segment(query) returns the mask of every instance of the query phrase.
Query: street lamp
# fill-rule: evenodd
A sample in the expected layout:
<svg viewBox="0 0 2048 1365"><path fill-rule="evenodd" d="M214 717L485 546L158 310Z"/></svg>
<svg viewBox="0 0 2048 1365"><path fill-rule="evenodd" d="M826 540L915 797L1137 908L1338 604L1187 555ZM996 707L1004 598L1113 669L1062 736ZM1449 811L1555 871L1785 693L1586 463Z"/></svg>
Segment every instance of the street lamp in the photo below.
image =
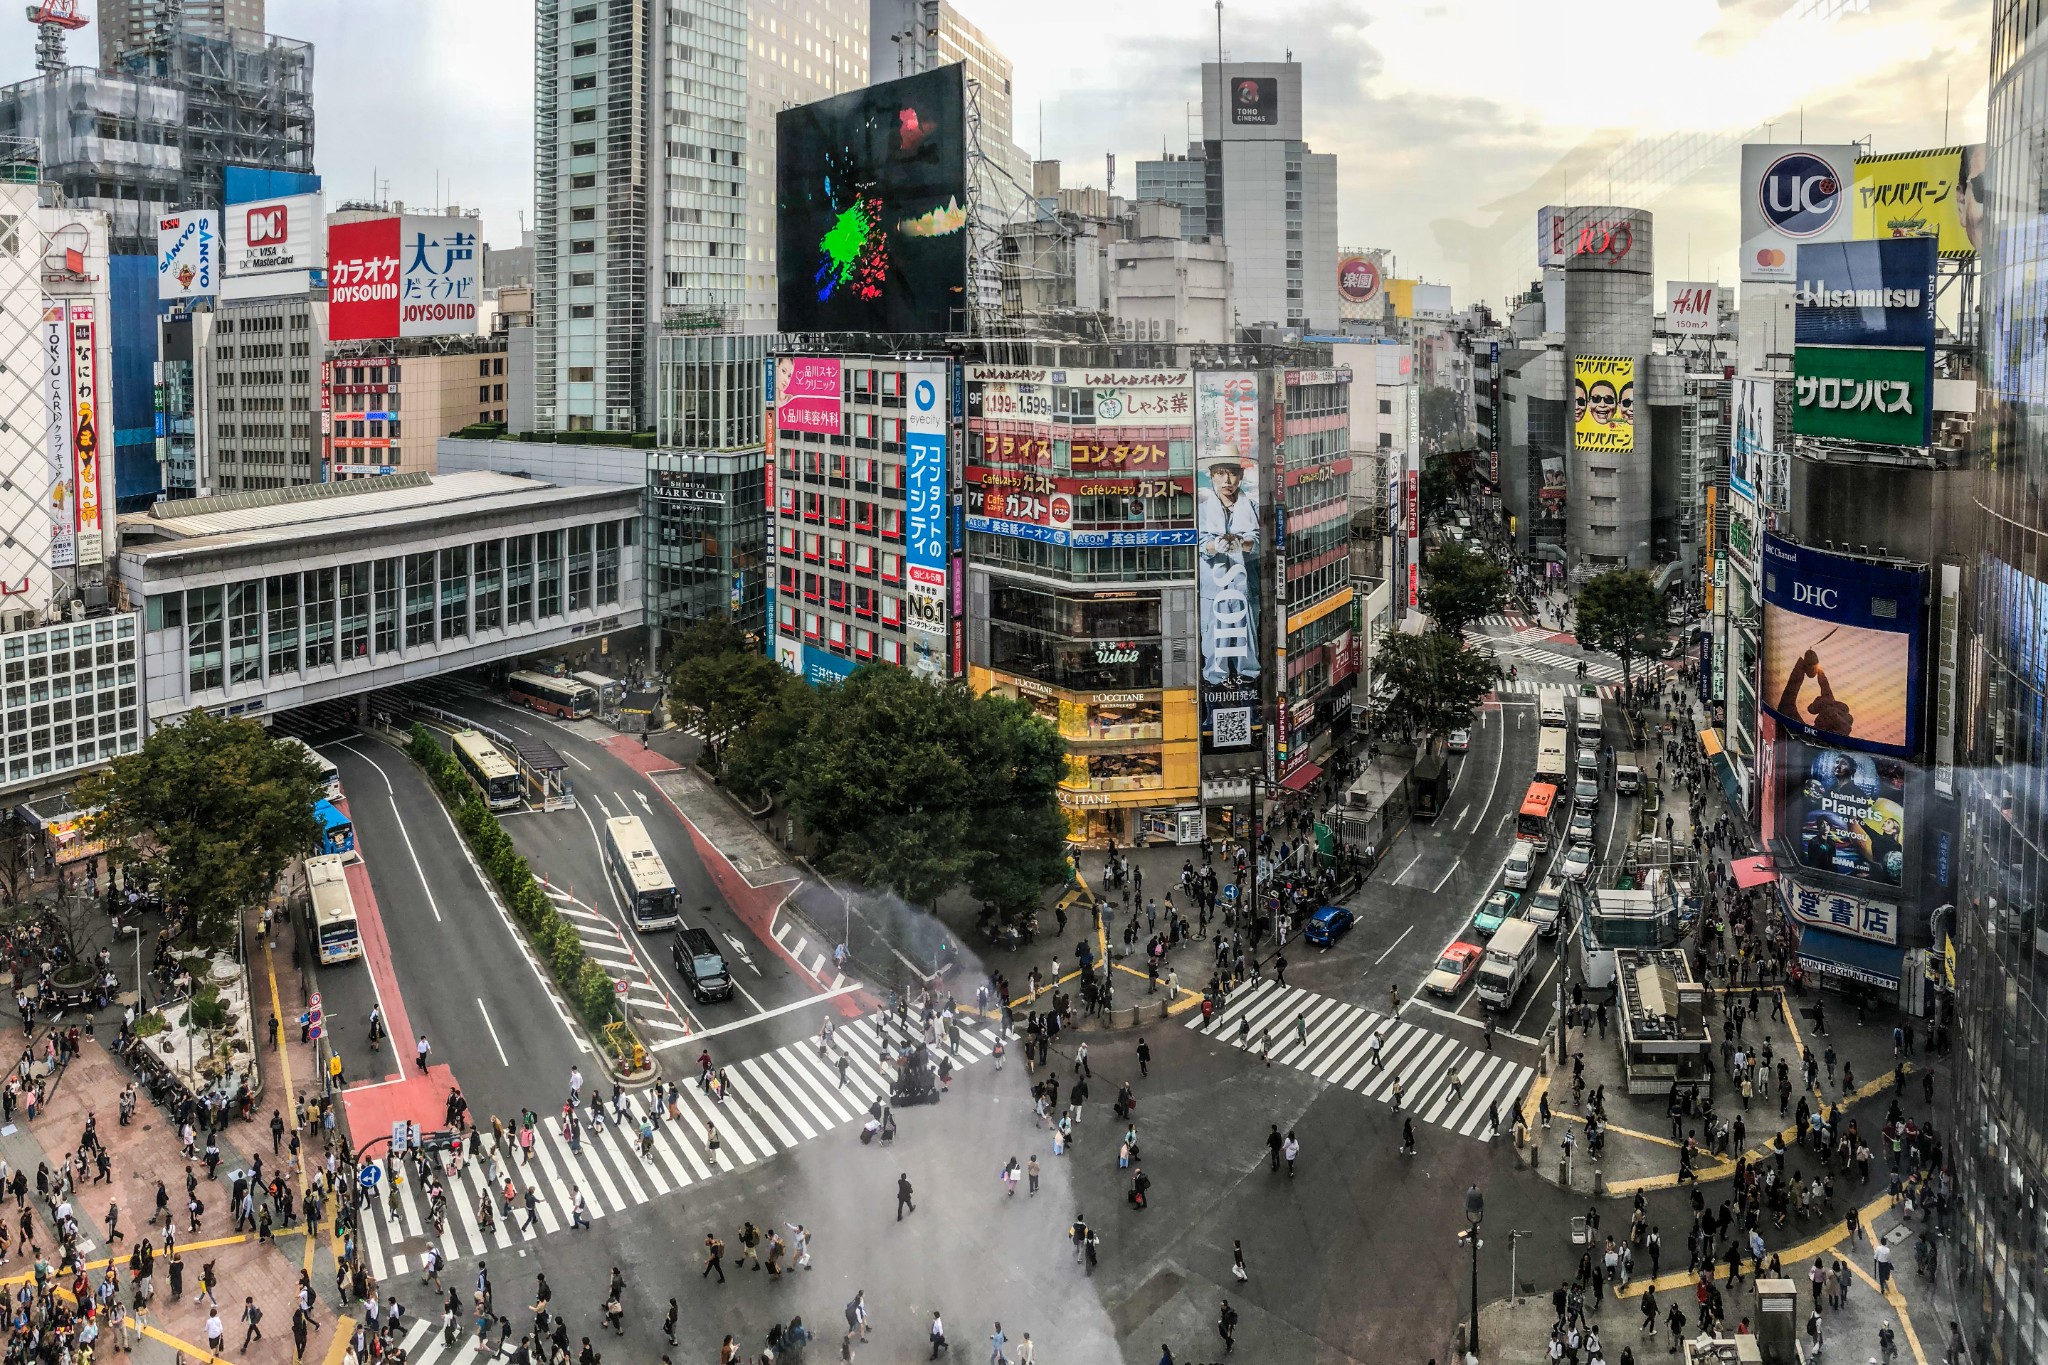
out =
<svg viewBox="0 0 2048 1365"><path fill-rule="evenodd" d="M1464 1197L1464 1213L1468 1226L1467 1238L1471 1249L1470 1301L1471 1316L1467 1357L1469 1365L1479 1365L1479 1315L1477 1254L1480 1244L1479 1234L1484 1214L1484 1197L1477 1185L1469 1186Z"/></svg>
<svg viewBox="0 0 2048 1365"><path fill-rule="evenodd" d="M138 1017L146 1011L146 1006L143 987L144 978L142 942L141 944L142 927L138 924L126 927L135 938L135 944L137 979L137 1000L135 1008Z"/></svg>

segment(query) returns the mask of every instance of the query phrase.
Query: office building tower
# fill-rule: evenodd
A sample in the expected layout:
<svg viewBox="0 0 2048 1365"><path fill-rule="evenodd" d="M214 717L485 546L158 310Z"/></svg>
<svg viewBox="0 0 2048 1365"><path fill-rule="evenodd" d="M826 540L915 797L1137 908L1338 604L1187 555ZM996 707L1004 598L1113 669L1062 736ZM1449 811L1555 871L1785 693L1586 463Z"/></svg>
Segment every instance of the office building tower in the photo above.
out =
<svg viewBox="0 0 2048 1365"><path fill-rule="evenodd" d="M1301 65L1290 62L1202 64L1204 161L1207 235L1222 240L1229 252L1239 324L1337 330L1337 281L1330 265L1338 256L1336 156L1311 152L1303 141Z"/></svg>
<svg viewBox="0 0 2048 1365"><path fill-rule="evenodd" d="M125 54L162 43L171 32L193 34L207 38L226 39L234 29L261 34L265 26L265 0L97 0L96 15L101 70L115 71Z"/></svg>
<svg viewBox="0 0 2048 1365"><path fill-rule="evenodd" d="M1159 160L1139 160L1135 166L1136 182L1135 198L1139 201L1162 200L1176 204L1181 210L1181 236L1188 241L1204 240L1209 236L1205 163L1202 143L1191 143L1185 155L1164 154Z"/></svg>

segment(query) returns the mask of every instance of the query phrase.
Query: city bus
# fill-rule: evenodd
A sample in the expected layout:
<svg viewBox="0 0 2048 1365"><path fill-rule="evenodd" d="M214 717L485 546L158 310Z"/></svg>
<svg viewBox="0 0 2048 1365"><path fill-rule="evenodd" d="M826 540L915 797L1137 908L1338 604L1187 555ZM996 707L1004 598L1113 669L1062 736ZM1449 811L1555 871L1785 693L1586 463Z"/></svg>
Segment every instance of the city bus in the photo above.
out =
<svg viewBox="0 0 2048 1365"><path fill-rule="evenodd" d="M1555 835L1560 813L1557 797L1558 787L1539 781L1530 786L1516 817L1516 837L1533 843L1538 853L1548 852Z"/></svg>
<svg viewBox="0 0 2048 1365"><path fill-rule="evenodd" d="M1563 727L1546 726L1539 729L1539 748L1535 771L1535 779L1561 785L1567 777L1569 757L1567 732Z"/></svg>
<svg viewBox="0 0 2048 1365"><path fill-rule="evenodd" d="M324 799L315 802L314 814L320 826L319 853L350 858L356 857L356 843L351 820L331 801Z"/></svg>
<svg viewBox="0 0 2048 1365"><path fill-rule="evenodd" d="M522 786L516 766L482 734L474 730L461 730L452 734L453 751L458 763L482 796L488 808L494 812L518 808L523 802Z"/></svg>
<svg viewBox="0 0 2048 1365"><path fill-rule="evenodd" d="M361 958L361 943L356 913L345 875L345 858L338 856L326 855L307 858L305 862L319 962L325 966Z"/></svg>
<svg viewBox="0 0 2048 1365"><path fill-rule="evenodd" d="M293 736L278 736L279 741L294 746L305 754L319 772L323 793L328 800L339 800L343 794L338 768L333 762L322 755L303 740Z"/></svg>
<svg viewBox="0 0 2048 1365"><path fill-rule="evenodd" d="M605 848L608 866L626 895L636 931L645 932L677 926L680 922L675 886L639 817L624 816L608 819L605 828Z"/></svg>
<svg viewBox="0 0 2048 1365"><path fill-rule="evenodd" d="M598 700L596 690L581 682L532 672L516 672L507 681L509 700L539 712L567 719L588 717L594 714Z"/></svg>

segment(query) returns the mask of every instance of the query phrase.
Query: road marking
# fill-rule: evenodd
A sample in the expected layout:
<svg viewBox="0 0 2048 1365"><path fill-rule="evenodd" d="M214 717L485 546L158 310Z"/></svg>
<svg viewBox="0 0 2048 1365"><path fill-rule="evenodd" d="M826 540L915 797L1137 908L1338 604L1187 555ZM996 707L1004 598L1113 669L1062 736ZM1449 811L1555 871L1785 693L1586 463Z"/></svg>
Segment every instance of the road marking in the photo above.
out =
<svg viewBox="0 0 2048 1365"><path fill-rule="evenodd" d="M1448 881L1459 865L1454 861L1446 870L1443 875L1432 889L1432 895L1441 893L1443 887Z"/></svg>
<svg viewBox="0 0 2048 1365"><path fill-rule="evenodd" d="M1401 880L1407 873L1413 869L1422 856L1422 850L1418 850L1408 865L1392 878L1392 882L1397 885L1401 884Z"/></svg>
<svg viewBox="0 0 2048 1365"><path fill-rule="evenodd" d="M1374 965L1378 966L1387 958L1414 929L1414 924L1410 923L1403 931L1401 935L1375 960Z"/></svg>
<svg viewBox="0 0 2048 1365"><path fill-rule="evenodd" d="M481 998L477 997L476 1002L492 1039L493 1043L501 1058L501 1064L509 1067L509 1062L488 1012Z"/></svg>
<svg viewBox="0 0 2048 1365"><path fill-rule="evenodd" d="M651 816L652 812L651 804L648 798L644 792L636 789L634 793L645 811Z"/></svg>

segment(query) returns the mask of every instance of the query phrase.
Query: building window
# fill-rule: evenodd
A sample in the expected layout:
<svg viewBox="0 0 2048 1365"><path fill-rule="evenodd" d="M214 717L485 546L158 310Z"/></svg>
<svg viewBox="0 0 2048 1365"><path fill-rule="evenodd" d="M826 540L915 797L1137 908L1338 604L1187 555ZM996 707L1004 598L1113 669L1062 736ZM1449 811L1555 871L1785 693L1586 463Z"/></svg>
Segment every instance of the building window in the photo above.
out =
<svg viewBox="0 0 2048 1365"><path fill-rule="evenodd" d="M398 626L399 562L395 557L374 561L373 572L374 649L377 654L392 654L398 650Z"/></svg>
<svg viewBox="0 0 2048 1365"><path fill-rule="evenodd" d="M508 542L506 586L506 624L511 625L525 624L533 620L534 551L533 537L521 534Z"/></svg>
<svg viewBox="0 0 2048 1365"><path fill-rule="evenodd" d="M263 669L262 651L261 580L230 584L226 593L228 661L227 677L230 684L261 682Z"/></svg>
<svg viewBox="0 0 2048 1365"><path fill-rule="evenodd" d="M265 582L267 621L267 674L273 677L283 674L295 674L299 668L299 644L300 618L299 574L270 576Z"/></svg>
<svg viewBox="0 0 2048 1365"><path fill-rule="evenodd" d="M594 319L594 305L583 304L581 305L571 305L571 319ZM480 401L488 401L487 392L480 392Z"/></svg>
<svg viewBox="0 0 2048 1365"><path fill-rule="evenodd" d="M407 649L432 645L434 641L435 584L433 551L405 555L405 645Z"/></svg>
<svg viewBox="0 0 2048 1365"><path fill-rule="evenodd" d="M186 641L188 668L188 692L195 693L220 688L223 677L223 649L222 588L216 587L187 591L184 616L188 622Z"/></svg>
<svg viewBox="0 0 2048 1365"><path fill-rule="evenodd" d="M345 662L365 658L368 652L371 567L363 562L340 566L338 588L340 600L340 659Z"/></svg>
<svg viewBox="0 0 2048 1365"><path fill-rule="evenodd" d="M443 641L468 635L469 583L469 546L444 548L440 553L440 636Z"/></svg>
<svg viewBox="0 0 2048 1365"><path fill-rule="evenodd" d="M596 579L596 598L600 606L616 605L619 601L620 525L614 521L597 526Z"/></svg>
<svg viewBox="0 0 2048 1365"><path fill-rule="evenodd" d="M571 189L590 189L595 187L597 177L593 174L580 174L571 177Z"/></svg>
<svg viewBox="0 0 2048 1365"><path fill-rule="evenodd" d="M503 543L494 539L474 546L475 562L475 627L478 632L500 628L502 616Z"/></svg>
<svg viewBox="0 0 2048 1365"><path fill-rule="evenodd" d="M537 533L538 587L537 615L541 620L560 615L562 611L562 559L563 531Z"/></svg>
<svg viewBox="0 0 2048 1365"><path fill-rule="evenodd" d="M331 665L334 661L336 590L336 570L330 567L304 572L302 586L304 609L305 660L307 668Z"/></svg>
<svg viewBox="0 0 2048 1365"><path fill-rule="evenodd" d="M570 383L589 383L594 382L594 367L588 366L570 366L568 372L568 378Z"/></svg>
<svg viewBox="0 0 2048 1365"><path fill-rule="evenodd" d="M572 240L572 254L590 254L594 252L594 240L588 239Z"/></svg>
<svg viewBox="0 0 2048 1365"><path fill-rule="evenodd" d="M145 619L145 629L152 632L183 626L183 595L178 593L152 594L146 598ZM20 644L16 641L9 641L17 652ZM10 669L20 666L10 665Z"/></svg>
<svg viewBox="0 0 2048 1365"><path fill-rule="evenodd" d="M573 612L589 610L592 600L593 553L594 527L588 524L569 528L569 610Z"/></svg>

